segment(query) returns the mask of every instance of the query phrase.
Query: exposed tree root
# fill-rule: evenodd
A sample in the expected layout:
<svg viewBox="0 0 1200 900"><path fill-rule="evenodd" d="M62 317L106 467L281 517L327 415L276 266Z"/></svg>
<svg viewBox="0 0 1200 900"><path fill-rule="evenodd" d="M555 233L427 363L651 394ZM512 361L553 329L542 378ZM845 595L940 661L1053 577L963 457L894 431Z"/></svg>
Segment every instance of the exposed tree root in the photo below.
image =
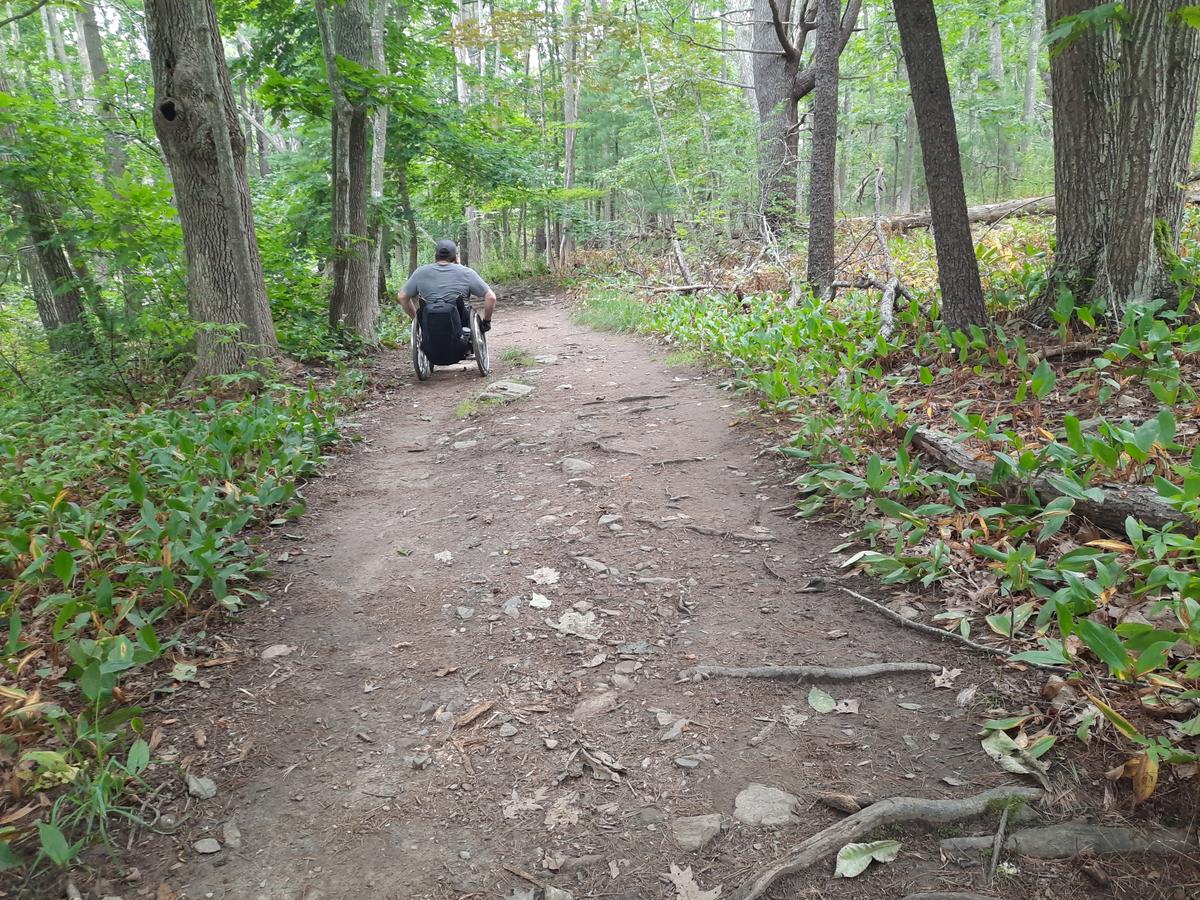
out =
<svg viewBox="0 0 1200 900"><path fill-rule="evenodd" d="M967 892L928 892L924 893L917 893L906 895L902 900L995 900L995 898L990 896Z"/></svg>
<svg viewBox="0 0 1200 900"><path fill-rule="evenodd" d="M1003 849L1026 857L1042 859L1071 858L1081 853L1108 854L1196 855L1196 838L1186 830L1160 828L1140 829L1129 827L1110 827L1080 822L1067 822L1062 824L1031 827L1011 833L1003 842ZM943 855L953 861L976 861L987 850L995 851L993 836L948 838L941 842Z"/></svg>
<svg viewBox="0 0 1200 900"><path fill-rule="evenodd" d="M958 643L980 652L995 656L1006 656L1009 654L1004 650L974 642L958 633L949 631L912 620L905 617L897 612L870 598L851 589L838 585L838 589L871 607L894 621L903 627L933 635L941 639Z"/></svg>
<svg viewBox="0 0 1200 900"><path fill-rule="evenodd" d="M750 877L733 896L733 900L757 900L779 879L808 868L841 848L884 826L901 823L915 822L933 826L981 816L995 804L1007 804L1013 802L1033 802L1043 795L1041 789L1009 786L994 789L960 800L945 800L899 797L879 801L808 838L789 855L771 864Z"/></svg>
<svg viewBox="0 0 1200 900"><path fill-rule="evenodd" d="M848 681L876 677L889 674L931 672L938 673L942 671L942 666L929 663L915 662L899 662L895 663L880 663L851 667L797 666L776 666L772 665L755 667L695 666L680 671L678 677L680 681L697 681L716 676L739 678L789 678L826 681Z"/></svg>

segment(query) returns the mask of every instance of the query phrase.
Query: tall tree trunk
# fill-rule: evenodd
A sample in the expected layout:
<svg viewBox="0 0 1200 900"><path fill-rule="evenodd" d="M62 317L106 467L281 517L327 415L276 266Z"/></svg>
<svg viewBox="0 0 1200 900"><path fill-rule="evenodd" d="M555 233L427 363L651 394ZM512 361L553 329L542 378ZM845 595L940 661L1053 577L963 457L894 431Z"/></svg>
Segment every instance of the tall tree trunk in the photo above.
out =
<svg viewBox="0 0 1200 900"><path fill-rule="evenodd" d="M808 280L815 293L823 299L830 299L835 275L835 180L838 121L839 35L839 0L817 0L817 34L814 65L816 73L816 86L813 104L810 171L808 201L809 222L808 237Z"/></svg>
<svg viewBox="0 0 1200 900"><path fill-rule="evenodd" d="M1095 293L1108 299L1113 316L1118 319L1128 305L1151 299L1158 274L1158 258L1155 246L1157 181L1166 148L1167 117L1163 113L1166 101L1166 34L1168 23L1165 0L1134 0L1125 5L1128 16L1122 36L1121 51L1119 116L1116 123L1116 160L1111 219Z"/></svg>
<svg viewBox="0 0 1200 900"><path fill-rule="evenodd" d="M245 168L245 146L212 0L147 0L145 6L147 38L154 83L154 125L172 174L188 267L189 311L198 324L197 359L192 378L239 372L254 360L276 354L277 346L257 245Z"/></svg>
<svg viewBox="0 0 1200 900"><path fill-rule="evenodd" d="M385 157L388 120L388 106L381 103L374 110L372 118L372 135L369 216L371 263L373 271L382 272L385 259L383 201L385 173ZM371 25L371 49L372 67L382 78L388 75L385 53L386 24L388 11L388 0L375 0ZM380 284L384 286L377 292L381 303L386 296L386 280L380 275Z"/></svg>
<svg viewBox="0 0 1200 900"><path fill-rule="evenodd" d="M968 218L956 126L936 14L932 0L892 0L909 77L909 81L921 142L922 157L934 226L934 234L942 299L942 320L951 330L986 324L987 317Z"/></svg>
<svg viewBox="0 0 1200 900"><path fill-rule="evenodd" d="M1050 54L1056 208L1056 244L1054 270L1046 300L1053 305L1059 284L1082 298L1090 291L1105 239L1112 197L1111 172L1116 139L1115 127L1117 104L1116 81L1110 70L1110 62L1116 55L1112 31L1087 30ZM1093 8L1095 0L1046 0L1046 20L1051 27L1067 16L1074 16Z"/></svg>
<svg viewBox="0 0 1200 900"><path fill-rule="evenodd" d="M471 204L467 204L464 210L465 226L465 240L461 249L467 264L479 268L483 262L481 229L482 225L482 216L479 210ZM460 41L455 41L456 67L455 68L457 101L465 114L472 101L470 88L463 74L471 68L471 57L469 49ZM477 17L477 11L468 9L474 5L465 0L460 0L459 8L456 17L456 25L462 26Z"/></svg>
<svg viewBox="0 0 1200 900"><path fill-rule="evenodd" d="M908 214L912 212L915 168L915 154L917 142L917 127L915 111L910 99L906 111L903 165L901 178L902 182L896 211L901 214Z"/></svg>
<svg viewBox="0 0 1200 900"><path fill-rule="evenodd" d="M1022 122L1022 135L1020 145L1020 151L1022 158L1022 166L1029 149L1030 139L1034 131L1036 103L1036 89L1039 73L1039 64L1045 19L1045 0L1031 0L1031 9L1023 97Z"/></svg>
<svg viewBox="0 0 1200 900"><path fill-rule="evenodd" d="M771 0L754 0L751 32L752 70L759 131L758 143L760 194L760 209L774 228L786 225L792 220L796 190L799 128L795 85L799 63L799 52L788 42L786 48L782 47L780 32L791 13L791 0L784 0L781 6Z"/></svg>
<svg viewBox="0 0 1200 900"><path fill-rule="evenodd" d="M996 166L995 201L1006 195L1009 190L1011 175L1010 145L1005 128L1005 123L1002 118L997 118L995 125L995 160ZM1005 73L1004 68L1001 22L993 19L989 31L989 72L997 97L1003 97Z"/></svg>
<svg viewBox="0 0 1200 900"><path fill-rule="evenodd" d="M1170 16L1167 23L1165 59L1167 68L1165 91L1165 137L1156 193L1156 216L1165 226L1164 236L1173 248L1178 242L1185 197L1185 186L1190 174L1190 162L1197 115L1197 96L1200 85L1200 30ZM1177 12L1180 6L1179 0L1174 1L1170 12Z"/></svg>
<svg viewBox="0 0 1200 900"><path fill-rule="evenodd" d="M837 154L837 180L835 196L835 205L841 207L845 202L848 177L848 164L850 145L849 121L851 109L851 92L848 85L842 85L843 98L841 111L839 117L839 148Z"/></svg>
<svg viewBox="0 0 1200 900"><path fill-rule="evenodd" d="M45 34L48 60L52 66L57 66L63 97L72 103L78 96L73 73L66 51L62 30L54 7L47 5L40 9Z"/></svg>
<svg viewBox="0 0 1200 900"><path fill-rule="evenodd" d="M408 272L409 276L418 267L419 251L418 231L407 180L407 162L400 164L397 168L397 178L402 208L402 215L406 222L408 234Z"/></svg>
<svg viewBox="0 0 1200 900"><path fill-rule="evenodd" d="M350 101L337 66L338 57L368 70L372 65L372 0L346 0L335 8L331 24L324 0L315 0L328 78L334 101L333 162L334 281L330 304L331 328L348 330L373 347L378 344L377 327L380 311L378 295L378 258L373 254L368 212L372 163L369 121L372 115L365 100Z"/></svg>
<svg viewBox="0 0 1200 900"><path fill-rule="evenodd" d="M565 191L570 192L575 186L576 168L576 144L580 91L580 79L576 69L579 40L576 33L579 10L579 0L565 0L563 5L561 46L562 56L563 110L563 184ZM575 241L570 213L571 200L566 200L566 211L562 219L563 238L560 250L560 265L567 266L574 251Z"/></svg>
<svg viewBox="0 0 1200 900"><path fill-rule="evenodd" d="M110 179L119 179L124 173L127 161L120 139L115 132L119 120L113 106L112 97L113 88L109 76L109 70L94 5L89 2L82 2L75 13L81 53L85 64L84 71L88 73L92 86L92 95L98 100L98 114L105 127L104 141Z"/></svg>

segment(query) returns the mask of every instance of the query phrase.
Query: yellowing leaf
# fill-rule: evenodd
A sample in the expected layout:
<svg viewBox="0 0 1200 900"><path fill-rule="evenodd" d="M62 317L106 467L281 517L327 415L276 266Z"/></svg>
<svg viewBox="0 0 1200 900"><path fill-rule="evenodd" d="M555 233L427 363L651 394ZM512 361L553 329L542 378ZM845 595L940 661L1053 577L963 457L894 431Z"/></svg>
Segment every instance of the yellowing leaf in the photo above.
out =
<svg viewBox="0 0 1200 900"><path fill-rule="evenodd" d="M1108 550L1115 552L1125 552L1130 553L1134 552L1133 546L1126 542L1113 539L1097 539L1086 543L1087 546Z"/></svg>
<svg viewBox="0 0 1200 900"><path fill-rule="evenodd" d="M1038 427L1037 432L1047 440L1052 442L1055 441L1055 437L1053 433L1042 427Z"/></svg>
<svg viewBox="0 0 1200 900"><path fill-rule="evenodd" d="M1093 695L1087 694L1088 698L1115 727L1130 740L1136 740L1143 737L1136 727L1111 707Z"/></svg>
<svg viewBox="0 0 1200 900"><path fill-rule="evenodd" d="M1157 760L1149 754L1143 753L1138 756L1139 764L1132 775L1134 789L1135 803L1141 804L1152 795L1156 789L1159 768Z"/></svg>

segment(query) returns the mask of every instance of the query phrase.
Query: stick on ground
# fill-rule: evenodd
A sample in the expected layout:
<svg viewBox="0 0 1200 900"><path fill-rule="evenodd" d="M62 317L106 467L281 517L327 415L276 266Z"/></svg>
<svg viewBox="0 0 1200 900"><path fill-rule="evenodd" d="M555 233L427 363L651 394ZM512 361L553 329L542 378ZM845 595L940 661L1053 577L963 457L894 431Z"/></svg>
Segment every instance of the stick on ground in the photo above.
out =
<svg viewBox="0 0 1200 900"><path fill-rule="evenodd" d="M777 666L773 665L753 667L696 666L681 670L678 677L680 681L698 681L715 676L739 678L788 678L827 681L848 681L902 673L941 673L943 666L921 662L890 662L850 667L796 666Z"/></svg>
<svg viewBox="0 0 1200 900"><path fill-rule="evenodd" d="M753 874L733 896L733 900L758 900L779 879L808 868L837 851L843 846L887 825L908 822L936 825L951 823L984 815L995 804L1018 802L1030 803L1044 795L1040 788L1010 787L996 788L961 800L945 800L899 797L879 801L808 838L790 854Z"/></svg>

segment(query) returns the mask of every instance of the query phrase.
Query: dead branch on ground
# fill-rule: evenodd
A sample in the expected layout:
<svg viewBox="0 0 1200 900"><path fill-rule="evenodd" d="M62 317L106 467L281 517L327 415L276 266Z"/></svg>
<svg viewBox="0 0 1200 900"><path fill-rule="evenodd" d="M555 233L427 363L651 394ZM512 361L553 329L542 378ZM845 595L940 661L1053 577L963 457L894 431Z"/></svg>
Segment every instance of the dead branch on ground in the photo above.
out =
<svg viewBox="0 0 1200 900"><path fill-rule="evenodd" d="M796 666L778 666L772 665L752 667L696 666L681 670L678 675L678 681L700 681L710 677L756 678L789 678L819 681L847 681L870 678L891 674L912 673L941 673L943 666L921 662L888 662L850 667Z"/></svg>
<svg viewBox="0 0 1200 900"><path fill-rule="evenodd" d="M1019 830L1008 835L1002 844L1004 850L1025 857L1041 859L1059 859L1073 857L1081 853L1110 854L1194 855L1196 848L1195 835L1184 829L1112 827L1082 822L1067 822L1053 825L1036 826ZM948 838L941 841L941 848L946 858L958 861L975 861L990 849L998 857L999 842L989 835L975 837Z"/></svg>

